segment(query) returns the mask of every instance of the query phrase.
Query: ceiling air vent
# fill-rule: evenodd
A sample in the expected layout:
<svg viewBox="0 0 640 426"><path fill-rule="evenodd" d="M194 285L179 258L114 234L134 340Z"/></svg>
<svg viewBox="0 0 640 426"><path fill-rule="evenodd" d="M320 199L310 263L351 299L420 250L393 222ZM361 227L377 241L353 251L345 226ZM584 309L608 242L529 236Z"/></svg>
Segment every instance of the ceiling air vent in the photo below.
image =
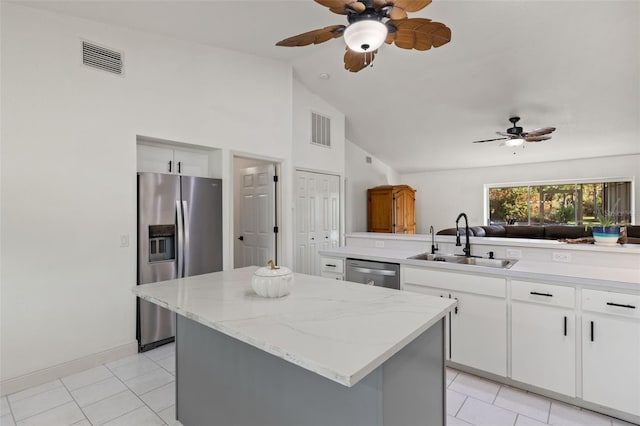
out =
<svg viewBox="0 0 640 426"><path fill-rule="evenodd" d="M95 68L119 75L123 75L123 65L122 52L120 52L97 45L86 41L82 41L83 59L83 64Z"/></svg>
<svg viewBox="0 0 640 426"><path fill-rule="evenodd" d="M331 139L330 128L331 118L312 112L311 117L312 126L311 139L311 143L328 147L332 146L331 145Z"/></svg>

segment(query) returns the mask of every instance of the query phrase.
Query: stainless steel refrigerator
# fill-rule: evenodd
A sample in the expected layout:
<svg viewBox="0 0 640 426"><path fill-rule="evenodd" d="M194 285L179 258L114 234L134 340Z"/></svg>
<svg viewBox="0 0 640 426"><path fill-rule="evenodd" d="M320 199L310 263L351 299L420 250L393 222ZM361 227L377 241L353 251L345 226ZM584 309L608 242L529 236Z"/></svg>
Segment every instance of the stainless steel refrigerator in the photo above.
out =
<svg viewBox="0 0 640 426"><path fill-rule="evenodd" d="M153 173L138 173L137 177L138 187L138 285L213 272L222 270L222 180L216 179ZM174 340L175 330L175 317L171 312L152 303L138 299L137 316L137 336L140 353Z"/></svg>

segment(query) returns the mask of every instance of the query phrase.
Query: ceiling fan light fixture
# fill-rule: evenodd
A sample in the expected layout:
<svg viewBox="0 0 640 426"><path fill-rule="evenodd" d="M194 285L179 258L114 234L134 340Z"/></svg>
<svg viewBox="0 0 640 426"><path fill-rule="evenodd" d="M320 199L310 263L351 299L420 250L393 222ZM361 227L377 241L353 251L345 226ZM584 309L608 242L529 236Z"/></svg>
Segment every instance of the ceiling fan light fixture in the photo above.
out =
<svg viewBox="0 0 640 426"><path fill-rule="evenodd" d="M367 19L355 22L348 26L344 32L344 38L347 45L352 51L359 52L372 52L379 48L384 42L387 36L388 31L386 26L380 21L372 19Z"/></svg>
<svg viewBox="0 0 640 426"><path fill-rule="evenodd" d="M524 142L524 140L520 138L513 138L515 139L510 139L504 142L505 146L510 147L516 147L522 145Z"/></svg>

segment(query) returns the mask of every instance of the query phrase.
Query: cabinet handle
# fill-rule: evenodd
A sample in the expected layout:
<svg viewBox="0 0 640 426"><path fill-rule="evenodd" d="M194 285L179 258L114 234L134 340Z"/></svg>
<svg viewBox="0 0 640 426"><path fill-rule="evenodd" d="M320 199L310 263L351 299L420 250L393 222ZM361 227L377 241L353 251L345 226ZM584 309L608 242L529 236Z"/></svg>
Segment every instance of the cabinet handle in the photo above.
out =
<svg viewBox="0 0 640 426"><path fill-rule="evenodd" d="M590 338L591 342L594 342L594 321L591 321L590 324Z"/></svg>
<svg viewBox="0 0 640 426"><path fill-rule="evenodd" d="M178 162L178 173L181 173L181 162Z"/></svg>
<svg viewBox="0 0 640 426"><path fill-rule="evenodd" d="M333 264L325 264L326 267L332 267L334 268L338 266L334 264Z"/></svg>
<svg viewBox="0 0 640 426"><path fill-rule="evenodd" d="M564 316L564 336L567 336L567 316Z"/></svg>
<svg viewBox="0 0 640 426"><path fill-rule="evenodd" d="M553 297L553 295L549 293L543 293L532 291L530 293L531 295L535 295L549 297Z"/></svg>
<svg viewBox="0 0 640 426"><path fill-rule="evenodd" d="M169 168L169 172L172 172L172 161L169 161L168 164Z"/></svg>
<svg viewBox="0 0 640 426"><path fill-rule="evenodd" d="M611 302L607 302L606 305L611 306L621 307L624 308L635 309L636 307L632 305L628 304L624 305L623 304L619 304Z"/></svg>
<svg viewBox="0 0 640 426"><path fill-rule="evenodd" d="M456 305L456 307L454 308L454 312L457 316L458 312L458 305ZM457 301L459 300L457 298L453 298Z"/></svg>

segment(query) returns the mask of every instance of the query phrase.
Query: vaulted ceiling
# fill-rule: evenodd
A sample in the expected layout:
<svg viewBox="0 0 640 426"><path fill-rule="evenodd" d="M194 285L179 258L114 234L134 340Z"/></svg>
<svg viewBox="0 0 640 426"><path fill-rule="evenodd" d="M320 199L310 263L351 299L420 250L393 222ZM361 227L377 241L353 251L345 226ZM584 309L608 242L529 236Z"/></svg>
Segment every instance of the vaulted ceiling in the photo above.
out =
<svg viewBox="0 0 640 426"><path fill-rule="evenodd" d="M298 79L312 91L346 114L347 138L400 172L502 165L640 153L640 1L631 0L438 0L410 17L423 17L444 23L452 29L452 41L442 47L423 52L400 49L392 45L383 45L372 67L353 74L343 69L344 41L338 38L316 46L290 48L274 46L275 41L310 30L334 24L346 24L346 16L338 15L311 0L199 1L35 1L21 0L21 4L126 27L290 62ZM510 116L518 115L525 130L546 126L558 127L550 141L525 144L525 148L508 148L497 143L471 144L475 140L496 137L495 132L507 130ZM330 79L320 78L325 72Z"/></svg>

